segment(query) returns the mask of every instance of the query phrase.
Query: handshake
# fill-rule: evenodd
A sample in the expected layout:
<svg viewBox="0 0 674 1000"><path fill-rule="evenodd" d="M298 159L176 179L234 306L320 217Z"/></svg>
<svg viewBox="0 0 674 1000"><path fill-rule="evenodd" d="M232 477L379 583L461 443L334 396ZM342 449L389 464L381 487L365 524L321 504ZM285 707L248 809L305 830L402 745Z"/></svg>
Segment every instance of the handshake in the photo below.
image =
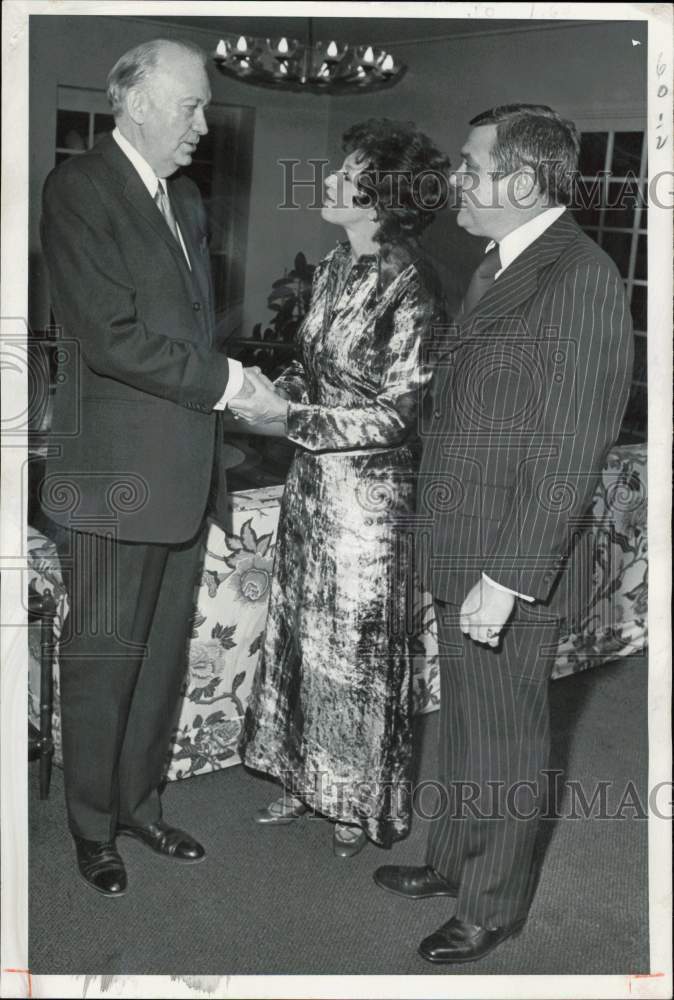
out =
<svg viewBox="0 0 674 1000"><path fill-rule="evenodd" d="M275 389L270 380L256 367L244 368L244 383L239 393L228 402L227 406L236 422L240 424L240 431L268 436L286 436L287 430L286 422L288 405L287 398L281 391Z"/></svg>

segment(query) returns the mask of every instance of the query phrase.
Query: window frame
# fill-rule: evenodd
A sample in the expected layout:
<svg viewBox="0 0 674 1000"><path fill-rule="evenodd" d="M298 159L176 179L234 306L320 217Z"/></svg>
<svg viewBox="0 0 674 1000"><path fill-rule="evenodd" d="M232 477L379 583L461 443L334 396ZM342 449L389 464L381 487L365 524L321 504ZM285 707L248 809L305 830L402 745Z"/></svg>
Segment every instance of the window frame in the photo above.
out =
<svg viewBox="0 0 674 1000"><path fill-rule="evenodd" d="M635 288L644 288L647 301L648 277L648 263L645 278L635 278L639 240L648 238L648 227L642 225L643 210L647 203L648 185L648 133L644 122L636 123L589 121L578 127L581 143L584 134L606 134L607 138L603 169L595 175L579 174L580 181L587 188L588 184L599 182L601 195L599 217L597 225L585 224L577 219L580 227L611 256L610 250L604 245L604 234L619 233L632 235L626 276L621 274L630 310ZM606 226L610 189L609 184L623 183L636 180L639 195L634 206L634 215L631 226L616 227ZM640 159L638 175L615 175L611 174L616 134L636 131L642 134ZM643 392L646 404L641 425L633 423L623 425L623 432L631 437L646 441L647 433L647 381L634 377L634 372L630 386L630 401L636 393ZM648 317L644 329L639 329L634 322L635 352L639 341L645 345L647 355Z"/></svg>

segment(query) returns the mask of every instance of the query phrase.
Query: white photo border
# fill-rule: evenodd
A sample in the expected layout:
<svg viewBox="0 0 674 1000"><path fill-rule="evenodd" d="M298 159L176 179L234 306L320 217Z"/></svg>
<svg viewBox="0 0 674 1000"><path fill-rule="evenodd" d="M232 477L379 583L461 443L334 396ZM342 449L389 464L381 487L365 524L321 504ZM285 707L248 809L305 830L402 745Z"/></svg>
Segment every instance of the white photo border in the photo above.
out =
<svg viewBox="0 0 674 1000"><path fill-rule="evenodd" d="M2 439L2 501L0 531L1 606L0 670L2 863L1 996L6 997L209 997L533 997L668 997L672 996L671 913L671 830L668 820L649 815L650 974L628 976L386 976L130 976L69 976L31 975L28 966L28 796L26 717L28 659L24 602L26 531L24 504L28 439ZM671 686L670 595L671 587L672 239L672 210L649 205L648 361L649 415L648 465L649 597L649 790L662 782L671 786L670 704ZM250 3L170 0L105 0L7 0L3 5L1 343L26 338L28 309L28 20L30 15L146 16L151 15L250 15ZM672 115L674 51L671 4L523 3L349 3L348 17L410 17L648 21L648 95L649 175L663 175L662 193L671 199L674 185ZM2 369L2 427L28 409L26 368L13 363ZM344 16L346 4L295 2L285 16ZM278 3L255 3L255 16L279 15Z"/></svg>

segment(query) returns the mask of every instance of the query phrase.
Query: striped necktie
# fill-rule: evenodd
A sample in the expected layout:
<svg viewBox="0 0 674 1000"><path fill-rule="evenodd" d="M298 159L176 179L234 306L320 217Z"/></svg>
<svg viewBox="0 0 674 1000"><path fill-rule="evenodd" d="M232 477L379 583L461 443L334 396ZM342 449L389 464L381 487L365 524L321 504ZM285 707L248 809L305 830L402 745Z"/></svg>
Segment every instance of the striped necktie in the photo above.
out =
<svg viewBox="0 0 674 1000"><path fill-rule="evenodd" d="M472 312L494 281L496 273L501 269L501 263L498 244L487 252L472 276L469 286L460 307L460 314L464 315Z"/></svg>
<svg viewBox="0 0 674 1000"><path fill-rule="evenodd" d="M167 192L165 190L162 181L159 179L157 190L154 199L178 245L181 245L176 221L170 203Z"/></svg>

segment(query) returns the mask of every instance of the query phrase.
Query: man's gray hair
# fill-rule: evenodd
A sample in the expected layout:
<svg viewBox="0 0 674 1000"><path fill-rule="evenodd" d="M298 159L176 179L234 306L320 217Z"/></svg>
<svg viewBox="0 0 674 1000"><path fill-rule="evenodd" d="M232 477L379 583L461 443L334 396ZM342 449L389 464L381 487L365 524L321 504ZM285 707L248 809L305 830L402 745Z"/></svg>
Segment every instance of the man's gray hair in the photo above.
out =
<svg viewBox="0 0 674 1000"><path fill-rule="evenodd" d="M155 39L140 44L122 55L110 71L107 81L107 97L115 117L119 117L124 109L124 99L130 89L139 85L156 67L162 50L172 47L177 47L191 53L201 60L202 65L206 64L206 53L197 45L189 41L166 39Z"/></svg>

